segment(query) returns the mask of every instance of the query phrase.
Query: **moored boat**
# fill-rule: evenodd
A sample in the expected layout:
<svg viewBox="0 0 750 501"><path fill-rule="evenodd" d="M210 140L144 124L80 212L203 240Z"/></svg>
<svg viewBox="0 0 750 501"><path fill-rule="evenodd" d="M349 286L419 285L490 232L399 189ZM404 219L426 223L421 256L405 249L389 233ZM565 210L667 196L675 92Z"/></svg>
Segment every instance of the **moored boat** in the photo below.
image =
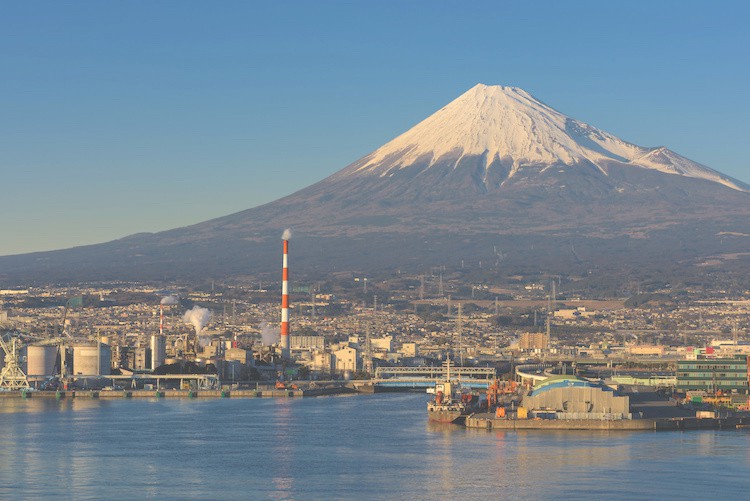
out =
<svg viewBox="0 0 750 501"><path fill-rule="evenodd" d="M431 421L443 423L453 423L460 424L464 422L467 416L476 411L478 406L478 396L471 393L463 393L460 385L452 381L450 377L450 369L452 365L451 360L445 361L446 371L446 380L437 383L430 393L434 393L434 397L427 405L428 418Z"/></svg>

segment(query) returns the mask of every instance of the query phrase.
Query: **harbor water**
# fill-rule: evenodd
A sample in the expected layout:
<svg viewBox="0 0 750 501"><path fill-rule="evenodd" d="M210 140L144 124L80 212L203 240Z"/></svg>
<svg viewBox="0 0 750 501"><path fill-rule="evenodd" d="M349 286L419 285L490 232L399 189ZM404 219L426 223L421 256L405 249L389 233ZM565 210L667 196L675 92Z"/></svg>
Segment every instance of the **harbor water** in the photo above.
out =
<svg viewBox="0 0 750 501"><path fill-rule="evenodd" d="M700 498L746 499L750 488L750 430L716 430L661 432L534 431L518 432L469 430L453 425L438 425L427 422L425 395L400 393L309 398L247 399L0 399L0 499L426 499L649 499Z"/></svg>

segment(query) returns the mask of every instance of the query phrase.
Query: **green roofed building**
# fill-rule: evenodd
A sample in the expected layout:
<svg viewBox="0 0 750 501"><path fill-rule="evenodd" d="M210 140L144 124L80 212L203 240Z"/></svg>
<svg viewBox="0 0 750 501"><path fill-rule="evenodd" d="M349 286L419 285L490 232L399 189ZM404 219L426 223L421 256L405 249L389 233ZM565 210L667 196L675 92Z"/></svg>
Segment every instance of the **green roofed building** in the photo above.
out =
<svg viewBox="0 0 750 501"><path fill-rule="evenodd" d="M748 394L748 365L747 356L741 355L733 358L686 360L678 361L676 375L676 390L681 391L689 391L702 390L708 392L741 393Z"/></svg>
<svg viewBox="0 0 750 501"><path fill-rule="evenodd" d="M71 308L72 309L77 308L81 308L83 305L83 296L74 296L76 297L71 297L67 302L67 307Z"/></svg>

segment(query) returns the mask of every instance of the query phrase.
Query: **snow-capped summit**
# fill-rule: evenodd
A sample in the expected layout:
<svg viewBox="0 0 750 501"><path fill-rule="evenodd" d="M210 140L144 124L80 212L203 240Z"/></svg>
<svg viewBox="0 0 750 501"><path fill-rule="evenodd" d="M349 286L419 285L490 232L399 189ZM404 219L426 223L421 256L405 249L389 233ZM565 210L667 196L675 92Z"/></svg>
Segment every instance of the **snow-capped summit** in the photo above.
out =
<svg viewBox="0 0 750 501"><path fill-rule="evenodd" d="M538 171L557 166L592 165L606 176L612 163L717 182L737 190L746 191L746 186L709 168L687 159L665 148L645 148L624 141L611 134L566 116L541 102L521 88L478 84L426 119L346 169L347 174L374 175L386 178L403 169L416 168L423 171L437 165L449 165L456 169L468 158L480 157L485 171L481 177L486 189L496 188L491 183L503 184L528 167ZM499 169L503 172L494 176L492 170Z"/></svg>
<svg viewBox="0 0 750 501"><path fill-rule="evenodd" d="M698 284L724 267L738 276L750 276L750 258L746 258L750 227L750 187L664 148L642 148L556 111L520 88L477 85L408 131L326 179L270 203L193 225L153 234L140 234L104 244L39 254L0 257L0 282L6 277L43 280L160 280L164 276L205 278L246 274L250 270L264 275L278 266L278 236L284 228L295 228L294 267L318 274L345 271L408 269L417 274L436 266L471 273L534 276L539 273L570 275L609 292L625 290L611 288L613 283L660 278L667 282L695 276Z"/></svg>

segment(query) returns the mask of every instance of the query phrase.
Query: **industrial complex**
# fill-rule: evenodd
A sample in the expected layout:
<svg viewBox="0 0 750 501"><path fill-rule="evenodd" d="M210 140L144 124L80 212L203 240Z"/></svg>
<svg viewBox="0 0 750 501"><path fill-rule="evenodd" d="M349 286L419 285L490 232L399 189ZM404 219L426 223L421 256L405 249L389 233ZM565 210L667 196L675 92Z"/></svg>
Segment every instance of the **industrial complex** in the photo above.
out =
<svg viewBox="0 0 750 501"><path fill-rule="evenodd" d="M320 395L343 392L428 391L436 394L436 410L461 402L460 421L469 427L534 428L680 429L712 422L717 426L740 425L748 407L748 359L750 344L743 334L750 301L744 297L707 300L703 295L682 305L664 302L665 293L639 297L638 301L584 299L565 291L562 277L552 277L547 286L534 278L514 277L502 287L475 280L485 274L442 267L412 278L397 274L379 279L347 273L327 282L311 281L293 287L290 281L290 231L283 236L281 281L257 278L243 283L189 287L177 284L158 287L147 284L91 284L74 289L51 287L3 290L0 396L5 397L278 397Z"/></svg>

